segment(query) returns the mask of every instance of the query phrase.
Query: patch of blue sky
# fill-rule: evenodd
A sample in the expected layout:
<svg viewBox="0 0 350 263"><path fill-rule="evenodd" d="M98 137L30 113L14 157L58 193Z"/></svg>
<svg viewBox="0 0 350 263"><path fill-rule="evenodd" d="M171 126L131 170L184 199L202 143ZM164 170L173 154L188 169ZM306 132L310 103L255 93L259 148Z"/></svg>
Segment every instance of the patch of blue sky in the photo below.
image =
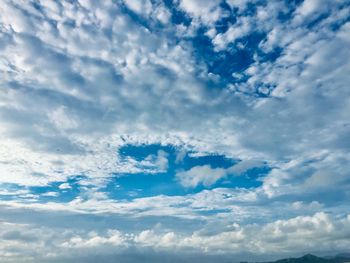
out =
<svg viewBox="0 0 350 263"><path fill-rule="evenodd" d="M257 53L259 57L259 61L262 62L274 62L281 54L283 50L284 49L280 47L276 47L271 51L267 53L266 53L261 50L257 50Z"/></svg>
<svg viewBox="0 0 350 263"><path fill-rule="evenodd" d="M328 17L331 13L332 12L328 12L328 13L321 14L310 21L308 22L310 23L306 24L306 28L310 30L314 29L319 23Z"/></svg>
<svg viewBox="0 0 350 263"><path fill-rule="evenodd" d="M246 82L248 77L244 73L245 70L255 62L254 55L258 55L260 62L269 62L273 63L282 54L283 50L281 47L277 47L269 52L265 52L258 48L260 42L264 40L266 36L266 34L262 32L255 32L247 36L238 39L233 43L229 44L227 49L223 51L215 51L210 38L206 36L204 31L199 30L199 34L191 40L195 46L194 53L198 60L205 63L208 69L209 73L212 73L220 77L220 83L224 84ZM265 92L261 92L261 87L257 87L255 91L252 95L260 97L267 97L274 88L275 87L270 86L268 87L263 87ZM218 87L217 83L213 83L210 87ZM244 48L238 48L237 43Z"/></svg>
<svg viewBox="0 0 350 263"><path fill-rule="evenodd" d="M177 25L182 24L186 26L189 26L191 22L191 18L183 11L181 10L175 5L173 0L163 0L164 5L166 6L171 13L171 21L172 23Z"/></svg>
<svg viewBox="0 0 350 263"><path fill-rule="evenodd" d="M111 179L107 185L100 190L107 193L111 199L130 199L160 195L167 195L171 196L182 195L197 193L205 189L213 189L218 187L233 188L248 188L257 187L261 185L259 178L268 173L269 168L265 167L248 170L245 174L238 176L229 176L218 181L209 187L205 187L201 184L193 188L187 188L181 185L175 176L177 171L185 171L197 166L209 165L213 168L228 168L237 163L239 161L220 155L215 155L193 156L194 152L188 152L179 160L178 156L180 149L172 146L155 145L128 145L121 148L119 153L122 158L132 158L139 162L151 155L155 155L161 150L167 153L169 163L167 171L159 173L144 173L116 175ZM53 182L46 186L25 187L14 184L1 185L3 189L7 189L9 193L21 190L28 190L28 194L31 194L36 197L36 202L46 203L52 201L64 203L65 202L70 202L82 194L80 183L78 182L87 178L84 176L72 176L67 181L57 182ZM7 200L18 199L20 195L6 194L1 194L0 199Z"/></svg>
<svg viewBox="0 0 350 263"><path fill-rule="evenodd" d="M299 5L303 3L304 0L284 0L285 6L288 7L279 11L278 18L280 21L281 22L285 22L293 18L293 15L296 9Z"/></svg>
<svg viewBox="0 0 350 263"><path fill-rule="evenodd" d="M241 175L229 175L206 187L200 184L193 188L187 188L180 184L176 177L176 173L180 171L187 171L194 167L199 166L209 165L213 168L222 168L226 169L238 163L238 161L221 155L215 155L195 156L192 152L188 152L179 160L178 156L181 150L171 146L163 146L155 144L153 145L129 145L125 146L120 149L120 155L124 158L132 158L140 162L150 155L156 155L159 150L167 152L168 156L168 168L165 172L157 173L151 173L146 171L143 173L116 175L107 185L102 191L108 193L109 197L113 199L130 199L160 195L165 195L172 196L198 193L206 189L212 189L220 187L229 188L251 188L258 187L262 184L260 179L270 171L270 167L265 167L253 168Z"/></svg>
<svg viewBox="0 0 350 263"><path fill-rule="evenodd" d="M345 24L350 21L350 13L349 16L344 19L338 20L340 21L335 21L335 23L332 23L330 27L332 31L336 32L339 28Z"/></svg>
<svg viewBox="0 0 350 263"><path fill-rule="evenodd" d="M187 40L192 43L194 56L200 63L204 63L207 66L208 72L216 75L220 77L220 82L224 84L233 83L244 81L244 79L237 79L234 75L242 75L247 68L255 62L254 56L256 53L263 62L273 62L280 56L282 49L278 47L274 49L270 52L266 53L259 49L259 43L266 38L266 33L262 32L254 32L237 40L229 44L226 50L216 51L211 39L206 34L208 28L202 27L197 30L197 35ZM224 28L228 25L224 23L222 27L218 21L218 27Z"/></svg>
<svg viewBox="0 0 350 263"><path fill-rule="evenodd" d="M63 203L72 201L81 194L80 188L79 181L85 178L84 176L75 176L70 178L66 181L62 182L53 182L46 186L42 186L28 187L28 189L32 194L38 195L38 201L43 203L51 201L59 202ZM61 187L64 183L65 187ZM55 193L55 196L50 194Z"/></svg>
<svg viewBox="0 0 350 263"><path fill-rule="evenodd" d="M187 151L180 159L179 156L183 154L183 149L169 145L152 144L148 145L145 144L141 145L133 145L129 144L124 146L119 149L119 153L122 158L130 157L138 161L144 160L147 156L152 155L156 155L159 150L165 151L168 155L169 166L169 170L181 167L181 168L186 170L191 168L195 166L205 165L210 164L212 168L227 168L238 162L232 158L228 158L223 155L217 155L213 154L209 155L197 155L196 152L191 151Z"/></svg>
<svg viewBox="0 0 350 263"><path fill-rule="evenodd" d="M136 160L140 161L146 158L147 156L157 154L158 151L161 150L165 151L169 153L173 153L177 150L172 146L155 144L150 144L148 145L144 144L138 145L126 144L128 145L123 146L119 149L119 153L123 159L123 157L131 157Z"/></svg>
<svg viewBox="0 0 350 263"><path fill-rule="evenodd" d="M134 174L124 174L123 176L112 179L105 188L100 190L107 193L111 199L116 199L129 200L134 198L149 197L158 195L179 196L201 192L206 189L225 188L254 188L262 185L261 179L271 168L266 167L264 168L257 168L249 170L247 173L239 176L234 176L232 175L218 181L214 184L208 187L205 187L201 184L193 188L188 188L184 187L176 180L175 175L171 170L165 173L151 174L144 174L140 173Z"/></svg>
<svg viewBox="0 0 350 263"><path fill-rule="evenodd" d="M208 69L208 73L212 73L221 77L221 81L228 83L230 83L234 81L233 73L240 73L247 68L254 62L253 58L254 52L248 49L238 49L233 45L229 45L228 49L223 51L215 51L211 40L206 34L205 36L206 30L204 27L198 30L197 34L191 41L194 48L194 55L198 61L205 63ZM241 40L247 45L251 45L244 39Z"/></svg>

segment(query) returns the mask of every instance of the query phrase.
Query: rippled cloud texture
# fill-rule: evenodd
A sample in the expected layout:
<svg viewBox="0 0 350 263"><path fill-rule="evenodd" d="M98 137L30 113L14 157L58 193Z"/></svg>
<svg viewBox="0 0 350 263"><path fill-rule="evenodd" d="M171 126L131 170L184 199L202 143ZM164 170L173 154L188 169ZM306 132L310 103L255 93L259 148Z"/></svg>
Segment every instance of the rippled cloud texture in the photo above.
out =
<svg viewBox="0 0 350 263"><path fill-rule="evenodd" d="M224 262L240 260L266 260L284 256L296 256L309 252L327 255L346 251L350 246L350 88L350 1L346 0L261 0L62 0L0 0L0 262L159 262Z"/></svg>

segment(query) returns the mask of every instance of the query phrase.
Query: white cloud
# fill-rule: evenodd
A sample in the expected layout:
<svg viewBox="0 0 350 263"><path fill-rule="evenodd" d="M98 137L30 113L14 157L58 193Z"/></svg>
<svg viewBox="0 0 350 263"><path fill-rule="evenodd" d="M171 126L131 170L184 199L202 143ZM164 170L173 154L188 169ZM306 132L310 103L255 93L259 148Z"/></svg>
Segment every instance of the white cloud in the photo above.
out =
<svg viewBox="0 0 350 263"><path fill-rule="evenodd" d="M63 183L59 185L59 189L64 190L71 189L71 187L69 183Z"/></svg>
<svg viewBox="0 0 350 263"><path fill-rule="evenodd" d="M0 230L1 241L0 250L2 257L23 260L71 258L79 258L82 253L87 256L94 256L98 252L103 252L107 255L113 252L114 256L121 255L128 248L133 247L139 249L143 247L152 247L154 251L166 251L168 252L185 250L189 253L198 252L208 255L213 254L219 255L225 253L236 259L237 255L246 258L250 253L272 255L278 251L278 255L282 256L297 250L312 250L316 248L324 253L337 252L347 248L349 244L347 236L350 232L350 216L345 216L337 218L324 213L317 213L311 216L300 216L284 220L278 220L270 223L258 225L254 224L245 225L233 224L224 231L219 233L205 234L198 230L189 234L175 233L171 231L160 231L156 229L147 229L134 233L122 232L116 229L108 229L97 232L93 231L83 233L79 231L71 230L49 229L45 227L39 227L28 224L16 224L4 222Z"/></svg>
<svg viewBox="0 0 350 263"><path fill-rule="evenodd" d="M49 118L53 123L56 127L56 128L60 130L73 129L78 128L79 124L75 117L73 116L69 116L67 113L67 109L63 106L62 106L58 108L51 113L49 113Z"/></svg>
<svg viewBox="0 0 350 263"><path fill-rule="evenodd" d="M248 3L251 3L255 1L249 0L228 0L227 2L230 6L234 8L238 8L241 12L244 11Z"/></svg>
<svg viewBox="0 0 350 263"><path fill-rule="evenodd" d="M225 169L219 168L212 168L208 165L203 165L205 166L198 166L194 167L187 171L179 172L176 175L176 176L182 185L186 187L191 187L193 188L201 184L207 187L210 186L220 179L224 178L226 176L226 172Z"/></svg>
<svg viewBox="0 0 350 263"><path fill-rule="evenodd" d="M148 0L127 0L125 1L124 1L127 6L128 7L133 11L139 14L149 14L152 10L152 5L150 1Z"/></svg>
<svg viewBox="0 0 350 263"><path fill-rule="evenodd" d="M294 22L297 23L301 23L306 21L309 19L315 19L322 14L327 13L333 3L332 1L324 0L326 1L314 0L304 0L298 7L295 12Z"/></svg>
<svg viewBox="0 0 350 263"><path fill-rule="evenodd" d="M246 160L225 169L223 168L211 168L210 165L198 166L193 167L189 170L177 172L176 175L177 178L183 186L193 188L199 185L204 185L202 186L208 187L214 184L219 180L231 175L239 176L243 174L252 168L256 168L264 166L264 164L262 161L254 160Z"/></svg>
<svg viewBox="0 0 350 263"><path fill-rule="evenodd" d="M101 246L109 246L116 247L126 245L126 238L117 230L109 230L107 231L107 235L106 237L102 236L99 236L96 232L92 232L88 233L87 237L85 238L79 236L75 236L71 237L68 241L64 241L61 245L63 247L70 248L68 249L75 248L93 248Z"/></svg>
<svg viewBox="0 0 350 263"><path fill-rule="evenodd" d="M155 17L164 24L166 24L170 21L171 15L171 14L168 9L167 9L163 6L158 6L154 12Z"/></svg>
<svg viewBox="0 0 350 263"><path fill-rule="evenodd" d="M249 33L251 29L250 20L246 18L242 18L237 22L233 25L229 27L227 31L224 33L220 33L215 36L212 41L215 46L216 50L219 51L225 50L227 48L228 44L232 43L236 40L245 36Z"/></svg>
<svg viewBox="0 0 350 263"><path fill-rule="evenodd" d="M141 166L152 168L152 167L156 169L156 171L161 172L166 172L168 168L168 153L162 150L158 150L157 155L152 155L154 154L149 155L142 161L140 163Z"/></svg>
<svg viewBox="0 0 350 263"><path fill-rule="evenodd" d="M174 217L183 223L191 220L191 229L181 235L169 226L153 230L151 224L141 231L135 231L136 239L121 232L91 234L91 220L89 230L66 230L59 239L52 227L50 232L37 227L22 236L17 233L8 233L5 237L14 239L1 243L1 256L14 257L25 254L35 258L37 252L63 254L58 244L79 244L83 247L96 246L118 246L124 242L138 242L147 246L192 247L207 251L244 249L264 253L301 251L312 246L324 249L327 242L339 251L350 246L340 234L348 232L348 218L331 217L322 210L340 216L350 209L344 202L349 199L349 88L349 60L350 24L345 22L350 9L340 1L305 1L297 7L290 20L283 21L277 17L288 12L288 7L274 1L258 7L256 13L244 14L248 1L228 1L231 6L238 7L237 22L222 33L213 30L213 24L225 15L218 1L180 1L176 8L182 8L192 19L190 27L170 25L170 11L159 3L153 9L149 1L125 1L125 5L139 15L162 22L165 29L156 31L145 27L122 12L119 1L85 1L36 2L41 6L38 10L29 1L2 1L0 8L0 68L5 77L0 79L0 182L21 187L46 186L53 182L66 182L69 177L79 175L87 176L79 183L82 188L97 187L66 203L40 203L37 196L28 190L2 190L1 195L18 199L2 203L12 208L51 214L81 213L87 216L107 214L136 218L161 218ZM201 166L177 173L178 181L190 189L201 184L208 187L226 176L244 174L248 169L265 164L273 169L262 181L262 186L255 189L216 189L182 197L159 196L125 201L111 200L100 188L112 177L125 173L165 172L169 165L168 155L162 150L140 162L131 158L121 159L117 150L126 143L137 144L148 143L173 144L195 152L220 154L243 161L227 169ZM271 61L260 52L254 53L254 63L244 71L235 74L244 83L230 83L230 89L221 84L208 88L208 67L194 56L195 49L187 39L201 26L206 26L217 51L226 51L227 46L255 31L269 34L259 45L260 51L271 52L277 47L281 48L280 57ZM210 220L217 233L205 237L204 230L195 232L193 225L207 224ZM24 245L23 238L29 238L35 232L44 242ZM266 94L267 98L256 98L256 88ZM55 249L45 248L45 240L51 240ZM248 224L256 219L257 213L264 223ZM317 17L327 13L327 17L317 22ZM320 235L327 236L327 241L322 244ZM306 239L314 241L309 247L304 243ZM180 153L177 160L180 165L184 155ZM17 214L10 220L22 220ZM176 34L180 39L168 38ZM57 194L48 192L47 197Z"/></svg>
<svg viewBox="0 0 350 263"><path fill-rule="evenodd" d="M232 173L236 175L240 175L244 173L253 168L256 168L264 166L264 164L262 161L254 160L244 160L227 169L228 174L229 173Z"/></svg>
<svg viewBox="0 0 350 263"><path fill-rule="evenodd" d="M167 170L168 168L168 155L165 151L159 150L157 154L157 157L156 164L159 168L161 170Z"/></svg>
<svg viewBox="0 0 350 263"><path fill-rule="evenodd" d="M50 197L55 197L59 196L59 193L58 192L50 191L52 192L48 192L41 194L41 196Z"/></svg>
<svg viewBox="0 0 350 263"><path fill-rule="evenodd" d="M216 0L212 1L213 0L180 0L180 2L179 6L188 13L192 16L197 19L199 19L205 23L211 24L212 23L219 19L222 14L222 10L219 6L220 1Z"/></svg>

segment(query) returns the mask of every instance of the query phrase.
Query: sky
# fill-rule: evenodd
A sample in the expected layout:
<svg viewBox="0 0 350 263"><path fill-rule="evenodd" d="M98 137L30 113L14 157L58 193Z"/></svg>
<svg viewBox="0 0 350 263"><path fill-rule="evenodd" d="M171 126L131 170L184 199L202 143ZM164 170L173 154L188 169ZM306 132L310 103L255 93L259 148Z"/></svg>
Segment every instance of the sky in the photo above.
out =
<svg viewBox="0 0 350 263"><path fill-rule="evenodd" d="M321 256L349 252L350 240L350 0L82 0L0 0L0 262L118 262L123 263L146 262L213 262L224 263L245 260L269 260L312 253Z"/></svg>

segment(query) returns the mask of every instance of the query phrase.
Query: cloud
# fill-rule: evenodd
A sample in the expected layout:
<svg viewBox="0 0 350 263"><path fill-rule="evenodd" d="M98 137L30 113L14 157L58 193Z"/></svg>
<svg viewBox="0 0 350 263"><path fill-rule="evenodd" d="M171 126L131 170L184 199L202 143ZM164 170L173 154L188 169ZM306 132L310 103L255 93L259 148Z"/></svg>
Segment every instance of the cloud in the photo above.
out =
<svg viewBox="0 0 350 263"><path fill-rule="evenodd" d="M295 14L296 12L295 20L299 20L312 17L315 18L323 13L327 12L329 9L330 2L328 1L308 0L304 1L303 1L301 5L296 9Z"/></svg>
<svg viewBox="0 0 350 263"><path fill-rule="evenodd" d="M62 247L71 248L92 248L102 246L107 246L116 247L120 246L125 245L125 238L119 231L115 230L108 230L107 233L107 237L101 236L94 232L89 233L87 238L83 238L79 236L75 236L71 237L68 241L62 243L61 245Z"/></svg>
<svg viewBox="0 0 350 263"><path fill-rule="evenodd" d="M71 189L71 186L67 183L63 183L59 185L59 189L63 190L70 189Z"/></svg>
<svg viewBox="0 0 350 263"><path fill-rule="evenodd" d="M291 251L303 249L313 250L316 246L325 253L329 253L332 246L333 251L340 251L349 245L347 237L350 230L349 216L337 218L324 213L317 213L311 216L300 216L284 220L279 220L269 223L260 225L252 224L244 226L233 224L224 231L219 233L207 234L197 231L190 234L175 233L171 231L160 231L156 229L148 229L135 233L120 232L116 229L110 229L99 232L90 232L85 235L73 230L69 230L59 233L59 229L50 229L28 225L4 223L4 227L0 229L0 234L3 240L0 244L0 252L4 258L18 258L18 260L50 260L64 258L79 259L82 255L95 256L98 251L114 257L119 254L122 258L132 248L152 247L151 251L145 249L145 255L151 252L170 254L185 248L189 252L183 256L187 258L196 253L202 253L209 256L214 254L218 257L225 252L232 258L237 258L237 254L245 258L249 258L251 253L258 254L275 254L277 250L279 255L286 255ZM32 253L28 254L31 249L35 249ZM23 254L28 255L23 259ZM24 245L23 241L29 242Z"/></svg>
<svg viewBox="0 0 350 263"><path fill-rule="evenodd" d="M147 0L133 0L129 1L125 1L125 3L129 8L135 12L140 14L145 13L147 14L151 12L152 6L151 2Z"/></svg>
<svg viewBox="0 0 350 263"><path fill-rule="evenodd" d="M227 172L231 174L240 175L244 173L253 168L261 167L264 166L264 163L260 161L256 160L244 160L227 169Z"/></svg>
<svg viewBox="0 0 350 263"><path fill-rule="evenodd" d="M176 175L176 176L182 185L186 187L195 187L200 184L202 184L205 186L210 186L220 179L221 179L226 176L226 172L224 169L220 168L212 168L208 165L204 165L206 166L198 166L194 167L187 171L179 172Z"/></svg>
<svg viewBox="0 0 350 263"><path fill-rule="evenodd" d="M199 185L202 185L206 187L212 186L214 184L218 181L230 175L234 175L239 176L243 174L249 170L253 168L263 167L264 163L260 161L254 160L246 160L238 163L228 168L213 168L209 165L199 166L192 167L191 169L185 171L181 171L176 173L176 177L183 186L195 188Z"/></svg>
<svg viewBox="0 0 350 263"><path fill-rule="evenodd" d="M225 50L229 44L235 42L235 39L236 40L245 36L250 32L250 27L251 27L249 19L243 18L238 22L236 22L236 24L232 26L224 33L220 33L215 36L212 41L218 51Z"/></svg>
<svg viewBox="0 0 350 263"><path fill-rule="evenodd" d="M49 118L53 123L56 127L56 128L60 130L75 129L78 127L79 123L75 119L73 116L69 116L67 113L65 108L63 107L59 107L51 113L49 114Z"/></svg>
<svg viewBox="0 0 350 263"><path fill-rule="evenodd" d="M157 155L153 155L153 154L147 156L140 164L144 166L155 167L156 171L159 172L166 172L168 168L168 153L162 150L158 150Z"/></svg>
<svg viewBox="0 0 350 263"><path fill-rule="evenodd" d="M196 248L206 251L217 251L217 253L224 252L225 250L234 251L233 254L243 250L247 250L247 252L264 253L272 253L278 250L281 254L288 253L288 251L294 250L297 246L300 250L303 246L307 249L314 249L315 245L319 245L325 249L325 251L329 251L329 243L338 245L334 246L344 247L346 238L341 231L349 232L349 222L348 218L334 219L323 213L319 213L309 217L298 217L286 220L280 220L261 226L251 225L243 227L234 224L231 229L216 235L205 236L198 232L188 237L177 237L171 232L161 235L156 235L151 231L145 231L140 234L142 236L148 236L147 242L155 242L154 247L160 246L167 247L169 243L173 246L182 246ZM306 244L304 240L312 240L312 244ZM335 227L339 227L337 231L333 231ZM327 242L323 239L327 235Z"/></svg>
<svg viewBox="0 0 350 263"><path fill-rule="evenodd" d="M164 2L139 0L131 1L18 1L4 0L0 7L0 69L2 73L0 99L0 163L2 240L0 247L1 258L11 259L26 255L24 262L83 256L94 247L97 254L115 253L135 247L142 249L192 251L202 253L242 251L273 257L275 251L294 255L315 247L327 252L326 243L340 252L348 247L349 171L349 59L350 25L348 21L349 5L341 1L304 1L300 4L275 1L223 1L173 1L173 6ZM137 173L162 173L168 185L153 183L163 191L120 201L113 184L119 177ZM258 178L262 184L253 188L219 188L214 184L230 176L242 176L255 167L269 167L267 174ZM119 149L127 145L159 145L172 147L179 153L175 157L163 150L145 153L142 160L120 156ZM240 162L230 166L185 163L187 153L199 156L215 154ZM183 188L175 192L173 173ZM199 186L207 188L197 193L187 192ZM72 256L68 246L76 246L78 253Z"/></svg>
<svg viewBox="0 0 350 263"><path fill-rule="evenodd" d="M195 18L198 18L205 23L212 23L219 19L219 18L222 13L222 11L219 5L221 1L210 1L206 0L204 1L194 0L184 1L186 0L181 0L179 4L180 8L181 8L187 12L192 16Z"/></svg>

